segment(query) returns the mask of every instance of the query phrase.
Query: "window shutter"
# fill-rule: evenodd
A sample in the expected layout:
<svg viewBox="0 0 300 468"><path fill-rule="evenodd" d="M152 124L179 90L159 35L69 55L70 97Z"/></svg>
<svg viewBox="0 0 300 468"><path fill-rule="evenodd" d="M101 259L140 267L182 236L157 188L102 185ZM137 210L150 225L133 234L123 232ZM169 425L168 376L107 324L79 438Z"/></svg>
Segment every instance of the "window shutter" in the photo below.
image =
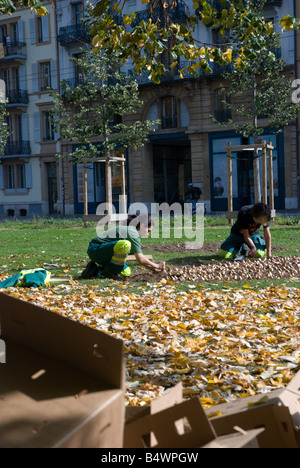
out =
<svg viewBox="0 0 300 468"><path fill-rule="evenodd" d="M36 21L35 17L30 19L30 43L32 44L36 44Z"/></svg>
<svg viewBox="0 0 300 468"><path fill-rule="evenodd" d="M24 25L24 21L20 20L18 23L18 33L19 41L21 42L25 42Z"/></svg>
<svg viewBox="0 0 300 468"><path fill-rule="evenodd" d="M32 188L32 165L30 163L26 163L25 166L25 175L26 185L26 189L28 189Z"/></svg>
<svg viewBox="0 0 300 468"><path fill-rule="evenodd" d="M32 66L32 92L34 93L39 92L39 88L38 65L37 63L32 63L31 68Z"/></svg>
<svg viewBox="0 0 300 468"><path fill-rule="evenodd" d="M22 90L27 90L26 75L26 67L25 65L21 65L19 69L20 88Z"/></svg>
<svg viewBox="0 0 300 468"><path fill-rule="evenodd" d="M49 42L50 38L49 29L49 15L45 15L41 17L42 19L42 28L43 38L43 42Z"/></svg>
<svg viewBox="0 0 300 468"><path fill-rule="evenodd" d="M34 120L34 142L36 143L40 143L41 141L41 130L40 125L41 127L40 117L40 113L38 112L34 112L33 116Z"/></svg>
<svg viewBox="0 0 300 468"><path fill-rule="evenodd" d="M28 116L28 114L24 114L26 113L22 114L22 140L28 142L26 141L30 141L29 134Z"/></svg>

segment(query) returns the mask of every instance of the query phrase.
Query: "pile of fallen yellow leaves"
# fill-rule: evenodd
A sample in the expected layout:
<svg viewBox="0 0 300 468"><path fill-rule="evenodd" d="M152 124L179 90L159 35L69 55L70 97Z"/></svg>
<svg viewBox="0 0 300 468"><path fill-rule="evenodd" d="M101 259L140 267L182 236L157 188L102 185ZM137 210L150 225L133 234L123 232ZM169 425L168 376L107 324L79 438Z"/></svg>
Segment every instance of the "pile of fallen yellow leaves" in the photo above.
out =
<svg viewBox="0 0 300 468"><path fill-rule="evenodd" d="M128 283L100 290L98 286L92 287L76 284L63 284L46 289L30 290L11 288L7 293L49 309L79 322L106 332L122 340L125 346L127 363L126 401L128 405L146 405L180 380L183 384L185 396L199 395L204 406L209 406L237 398L266 392L285 386L293 377L300 365L300 290L292 287L271 287L255 291L245 284L239 289L227 289L212 291L200 284L192 286L185 292L179 291L171 281L164 280L160 283L139 286L139 293L131 293Z"/></svg>

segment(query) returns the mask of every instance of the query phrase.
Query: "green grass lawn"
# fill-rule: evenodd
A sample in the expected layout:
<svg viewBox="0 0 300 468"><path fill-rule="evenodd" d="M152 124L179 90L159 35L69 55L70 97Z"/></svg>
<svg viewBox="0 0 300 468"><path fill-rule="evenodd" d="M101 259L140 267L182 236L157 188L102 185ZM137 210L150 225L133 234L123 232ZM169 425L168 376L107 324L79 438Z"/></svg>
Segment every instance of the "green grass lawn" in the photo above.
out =
<svg viewBox="0 0 300 468"><path fill-rule="evenodd" d="M31 222L12 222L0 224L0 280L26 269L39 268L50 264L58 266L51 271L53 276L72 276L74 280L39 289L18 288L7 292L87 325L104 331L124 341L127 371L126 384L126 402L132 406L144 405L181 380L185 399L198 394L203 405L209 406L232 399L266 392L285 386L299 368L299 319L300 279L228 282L226 280L209 284L204 282L121 283L104 279L83 280L77 279L88 262L87 250L90 240L96 236L96 225L85 226L82 221L54 220L38 220ZM142 244L150 249L144 249L145 254L152 254L155 261L165 260L168 266L197 265L199 258L209 261L218 259L217 250L163 253L157 252L157 244L174 243L181 244L188 239L173 238L143 239ZM289 256L299 255L300 223L291 222L285 224L281 221L272 224L274 255ZM219 246L231 230L224 218L205 223L204 238L206 245ZM139 268L138 263L132 262L132 268Z"/></svg>
<svg viewBox="0 0 300 468"><path fill-rule="evenodd" d="M30 222L17 222L3 223L0 227L0 275L14 275L23 269L40 268L45 264L58 265L55 269L51 270L54 276L63 276L70 275L77 278L89 260L86 252L90 240L96 236L96 224L89 224L86 228L80 219L76 221L58 220L42 220ZM192 265L197 263L199 257L205 260L218 259L217 253L212 254L204 251L195 251L164 253L151 250L151 245L170 243L179 243L186 242L186 238L176 238L172 236L168 238L142 239L142 244L148 247L143 253L153 255L154 261L165 260L168 266ZM299 255L300 247L300 224L291 224L283 225L281 219L281 223L273 223L271 230L272 234L272 243L274 247L274 255L289 256ZM230 227L224 219L221 225L206 225L204 229L204 242L220 244L230 232ZM100 280L90 280L87 284L97 284ZM132 262L133 268L138 268L138 263ZM101 280L101 285L105 285L105 280ZM267 285L271 282L258 282ZM218 288L215 283L213 287ZM171 235L175 233L171 230Z"/></svg>

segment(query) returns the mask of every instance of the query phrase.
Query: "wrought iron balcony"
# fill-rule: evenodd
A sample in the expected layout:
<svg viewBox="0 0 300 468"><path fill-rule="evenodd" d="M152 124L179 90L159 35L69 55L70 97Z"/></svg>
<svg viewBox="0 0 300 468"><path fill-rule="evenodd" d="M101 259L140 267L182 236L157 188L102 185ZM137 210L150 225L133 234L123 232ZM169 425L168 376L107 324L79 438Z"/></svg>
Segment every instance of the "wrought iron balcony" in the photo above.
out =
<svg viewBox="0 0 300 468"><path fill-rule="evenodd" d="M79 41L90 42L91 38L89 30L86 25L82 24L76 24L74 25L66 26L60 28L58 38L58 42L62 45L70 45L71 43L75 43Z"/></svg>
<svg viewBox="0 0 300 468"><path fill-rule="evenodd" d="M277 6L281 7L283 3L283 0L267 0L265 6Z"/></svg>
<svg viewBox="0 0 300 468"><path fill-rule="evenodd" d="M200 69L198 71L199 75L197 78L187 69L182 71L182 75L183 79L205 79L215 78L222 75L223 73L232 71L232 65L222 66L216 63L211 63L212 73L207 74ZM160 81L163 82L181 81L182 79L179 73L179 70L184 68L193 64L193 62L189 61L180 61L180 66L174 69L170 69L170 71L164 75L160 76ZM129 75L134 77L139 85L147 85L154 84L149 77L149 73L143 72L140 74L136 74L133 70L129 70L128 73Z"/></svg>
<svg viewBox="0 0 300 468"><path fill-rule="evenodd" d="M30 142L28 141L19 140L14 142L9 142L5 145L4 154L7 155L27 155L31 154L31 151Z"/></svg>
<svg viewBox="0 0 300 468"><path fill-rule="evenodd" d="M75 77L67 80L63 80L62 83L62 94L64 94L67 86L72 90L73 90L78 86L85 83L83 82L85 81L83 77Z"/></svg>
<svg viewBox="0 0 300 468"><path fill-rule="evenodd" d="M134 26L138 24L142 21L146 21L151 18L153 22L164 22L165 13L168 18L172 21L178 23L185 23L189 14L186 7L183 2L179 1L174 5L170 5L168 9L164 9L157 7L151 11L148 9L137 12L135 20L132 24Z"/></svg>
<svg viewBox="0 0 300 468"><path fill-rule="evenodd" d="M7 92L8 106L8 107L12 107L18 105L28 105L29 102L28 93L26 90L22 90L18 89L16 90L12 90Z"/></svg>
<svg viewBox="0 0 300 468"><path fill-rule="evenodd" d="M4 45L4 58L0 59L0 63L5 61L6 62L11 61L17 59L26 60L27 57L26 42L16 41L11 43Z"/></svg>
<svg viewBox="0 0 300 468"><path fill-rule="evenodd" d="M161 125L162 129L175 128L177 128L178 124L177 117L176 115L171 115L173 116L163 116L161 119Z"/></svg>
<svg viewBox="0 0 300 468"><path fill-rule="evenodd" d="M281 7L283 3L283 0L266 0L266 2L265 7L272 6L277 6ZM221 4L220 0L209 0L209 3L215 8L220 11L221 10L225 8L224 5ZM242 1L245 5L245 0L243 0Z"/></svg>

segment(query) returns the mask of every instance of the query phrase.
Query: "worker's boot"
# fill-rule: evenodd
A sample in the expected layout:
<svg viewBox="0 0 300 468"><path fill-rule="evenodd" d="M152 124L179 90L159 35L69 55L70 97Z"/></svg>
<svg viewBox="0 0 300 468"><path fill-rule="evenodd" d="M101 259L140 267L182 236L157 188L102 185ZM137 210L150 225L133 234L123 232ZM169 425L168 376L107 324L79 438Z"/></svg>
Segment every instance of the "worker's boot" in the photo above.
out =
<svg viewBox="0 0 300 468"><path fill-rule="evenodd" d="M96 278L98 275L99 271L99 267L92 261L90 261L83 272L82 273L80 278L83 279L87 279Z"/></svg>
<svg viewBox="0 0 300 468"><path fill-rule="evenodd" d="M245 260L248 256L249 250L250 250L248 245L245 243L243 243L238 256L236 256L235 261L241 261Z"/></svg>
<svg viewBox="0 0 300 468"><path fill-rule="evenodd" d="M101 272L101 277L102 277L118 281L125 281L126 278L120 274L117 273L112 271L106 266L106 268L105 266Z"/></svg>

